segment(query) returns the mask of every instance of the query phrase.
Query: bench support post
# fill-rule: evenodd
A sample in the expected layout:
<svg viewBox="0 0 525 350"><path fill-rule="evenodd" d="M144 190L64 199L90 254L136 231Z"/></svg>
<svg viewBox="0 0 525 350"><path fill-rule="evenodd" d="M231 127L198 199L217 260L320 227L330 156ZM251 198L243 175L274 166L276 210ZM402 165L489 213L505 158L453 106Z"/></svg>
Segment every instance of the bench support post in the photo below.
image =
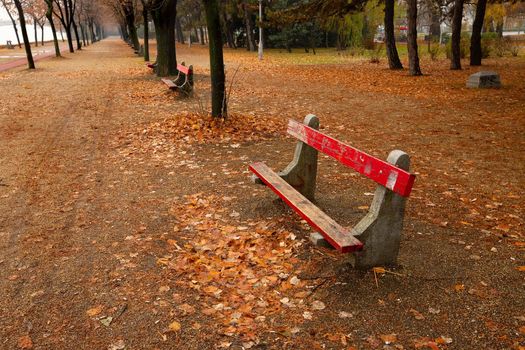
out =
<svg viewBox="0 0 525 350"><path fill-rule="evenodd" d="M185 75L185 79L180 88L183 93L188 97L192 95L194 82L193 79L193 67L191 64L189 67L189 73Z"/></svg>
<svg viewBox="0 0 525 350"><path fill-rule="evenodd" d="M278 173L281 178L293 187L304 196L311 201L314 201L315 195L317 169L318 151L302 141L298 141L295 150L293 159L284 170ZM304 120L304 124L314 129L319 130L319 120L314 114L308 114ZM251 179L257 184L264 184L263 181L254 175Z"/></svg>
<svg viewBox="0 0 525 350"><path fill-rule="evenodd" d="M315 195L317 169L318 151L304 142L299 141L296 146L293 160L289 164L284 170L278 173L279 176L304 196L311 201L314 201ZM304 120L304 124L314 129L319 130L319 120L314 114L308 114ZM255 176L251 177L256 184L264 184L261 179Z"/></svg>
<svg viewBox="0 0 525 350"><path fill-rule="evenodd" d="M362 251L354 253L355 260L353 265L357 268L365 269L377 266L390 266L396 264L400 243L406 201L406 197L401 196L387 188L381 185L376 188L374 197L368 213L352 230L353 235L365 245ZM389 153L387 161L392 164L404 170L409 171L410 159L408 154L399 150L395 150Z"/></svg>
<svg viewBox="0 0 525 350"><path fill-rule="evenodd" d="M315 195L318 158L318 151L304 142L299 141L296 146L293 160L289 164L284 170L278 173L280 177L311 201L314 201ZM314 114L308 114L304 120L304 124L316 130L319 130L319 120Z"/></svg>

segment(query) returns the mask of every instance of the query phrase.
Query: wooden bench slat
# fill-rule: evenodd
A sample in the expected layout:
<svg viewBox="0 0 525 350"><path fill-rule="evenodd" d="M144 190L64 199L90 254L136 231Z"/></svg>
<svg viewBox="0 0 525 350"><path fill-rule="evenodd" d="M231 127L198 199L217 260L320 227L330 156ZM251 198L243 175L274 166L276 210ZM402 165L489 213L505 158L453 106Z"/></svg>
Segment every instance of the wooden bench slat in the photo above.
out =
<svg viewBox="0 0 525 350"><path fill-rule="evenodd" d="M290 120L288 126L288 133L292 136L318 150L334 158L343 164L351 168L373 180L377 183L405 197L409 196L415 180L415 175L410 173L391 164L343 143L301 123L294 120Z"/></svg>
<svg viewBox="0 0 525 350"><path fill-rule="evenodd" d="M178 64L177 66L177 70L181 71L182 72L187 75L191 72L190 71L189 67L188 67Z"/></svg>
<svg viewBox="0 0 525 350"><path fill-rule="evenodd" d="M315 229L325 237L328 242L338 250L344 253L361 250L364 245L348 231L341 226L312 203L263 163L260 162L250 165L249 169L254 173L295 211Z"/></svg>
<svg viewBox="0 0 525 350"><path fill-rule="evenodd" d="M177 85L171 80L170 79L162 78L162 82L166 84L170 89L177 89Z"/></svg>

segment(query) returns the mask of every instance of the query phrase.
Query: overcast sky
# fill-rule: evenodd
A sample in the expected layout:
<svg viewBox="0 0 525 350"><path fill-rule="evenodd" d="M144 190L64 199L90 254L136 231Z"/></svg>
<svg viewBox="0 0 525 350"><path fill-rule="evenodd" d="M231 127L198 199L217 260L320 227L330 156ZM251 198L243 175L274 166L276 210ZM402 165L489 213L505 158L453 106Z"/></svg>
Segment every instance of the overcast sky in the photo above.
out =
<svg viewBox="0 0 525 350"><path fill-rule="evenodd" d="M2 7L4 6L0 6L0 21L9 20L9 18L4 8Z"/></svg>

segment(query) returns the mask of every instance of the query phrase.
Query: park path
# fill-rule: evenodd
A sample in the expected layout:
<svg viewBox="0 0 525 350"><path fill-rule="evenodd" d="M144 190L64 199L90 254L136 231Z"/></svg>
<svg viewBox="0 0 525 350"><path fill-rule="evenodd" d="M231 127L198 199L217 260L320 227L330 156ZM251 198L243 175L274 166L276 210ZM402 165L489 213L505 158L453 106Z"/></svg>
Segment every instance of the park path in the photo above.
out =
<svg viewBox="0 0 525 350"><path fill-rule="evenodd" d="M124 87L128 78L123 75L131 56L126 46L113 40L106 40L83 50L68 60L42 62L36 71L19 70L11 71L0 82L0 89L3 95L0 113L0 306L3 310L0 316L0 348L13 349L28 336L38 349L105 348L118 338L112 330L100 324L86 322L86 311L105 303L127 314L136 314L136 321L154 325L154 314L139 307L127 308L128 298L142 298L110 292L119 286L128 288L138 277L127 280L118 259L133 259L132 243L124 238L166 221L167 206L165 199L167 194L161 183L149 183L149 176L159 171L152 168L122 170L108 158L112 152L111 137L121 125L132 122L131 107L119 106L119 97L127 92ZM154 257L140 256L143 274L156 265ZM135 339L150 335L150 330L137 323ZM144 203L155 203L144 210ZM159 286L151 285L155 292Z"/></svg>

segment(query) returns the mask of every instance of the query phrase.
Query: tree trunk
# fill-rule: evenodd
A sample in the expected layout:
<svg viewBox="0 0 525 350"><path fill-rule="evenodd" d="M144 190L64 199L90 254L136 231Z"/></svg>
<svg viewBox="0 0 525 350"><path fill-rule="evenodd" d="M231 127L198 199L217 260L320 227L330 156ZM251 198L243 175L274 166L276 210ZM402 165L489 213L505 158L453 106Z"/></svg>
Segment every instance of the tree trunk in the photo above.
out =
<svg viewBox="0 0 525 350"><path fill-rule="evenodd" d="M55 52L56 57L60 57L61 55L56 31L53 19L53 4L52 0L46 0L47 7L46 16L47 18L52 31L54 44Z"/></svg>
<svg viewBox="0 0 525 350"><path fill-rule="evenodd" d="M41 46L44 46L44 39L45 41L44 34L44 25L42 25L40 26L39 24L41 31Z"/></svg>
<svg viewBox="0 0 525 350"><path fill-rule="evenodd" d="M247 47L246 47L248 51L256 51L255 39L253 33L253 27L251 11L248 8L248 4L245 2L243 2L243 9L244 19L246 30L246 38L247 44L246 42Z"/></svg>
<svg viewBox="0 0 525 350"><path fill-rule="evenodd" d="M176 30L177 40L180 44L184 44L185 42L182 27L178 18L176 18L175 27L176 25Z"/></svg>
<svg viewBox="0 0 525 350"><path fill-rule="evenodd" d="M83 46L87 46L86 39L86 35L84 27L85 26L81 23L79 24L80 28L81 34Z"/></svg>
<svg viewBox="0 0 525 350"><path fill-rule="evenodd" d="M69 28L65 26L67 40L68 42L69 51L70 53L74 53L73 39L72 37L71 28Z"/></svg>
<svg viewBox="0 0 525 350"><path fill-rule="evenodd" d="M157 76L162 77L176 74L177 72L176 48L175 43L175 24L177 0L164 0L161 6L157 8L152 12L152 16L155 26L157 41L157 56L156 61L157 65L155 69Z"/></svg>
<svg viewBox="0 0 525 350"><path fill-rule="evenodd" d="M236 48L236 46L234 38L232 21L231 20L230 15L227 14L226 11L222 11L223 19L221 22L223 26L223 30L225 34L226 38L226 41L228 48Z"/></svg>
<svg viewBox="0 0 525 350"><path fill-rule="evenodd" d="M78 31L77 25L74 18L75 12L75 6L71 0L67 0L69 1L69 9L70 13L69 17L70 23L70 27L72 26L75 36L77 44L77 50L81 50L82 46L82 45Z"/></svg>
<svg viewBox="0 0 525 350"><path fill-rule="evenodd" d="M71 29L71 22L69 5L69 1L63 1L64 11L64 16L60 17L59 18L66 32L66 35L68 43L69 51L70 53L74 53L74 49L72 36Z"/></svg>
<svg viewBox="0 0 525 350"><path fill-rule="evenodd" d="M134 7L132 2L127 2L123 7L124 15L126 23L127 31L132 44L135 51L140 51L140 46L139 42L136 28L135 23L135 16Z"/></svg>
<svg viewBox="0 0 525 350"><path fill-rule="evenodd" d="M394 28L394 0L385 0L384 18L385 36L386 51L388 59L390 69L402 69L403 67L398 54L395 41Z"/></svg>
<svg viewBox="0 0 525 350"><path fill-rule="evenodd" d="M8 9L8 7L5 1L6 0L3 0L1 1L12 23L14 29L18 44L19 48L21 48L21 43L16 22L14 18Z"/></svg>
<svg viewBox="0 0 525 350"><path fill-rule="evenodd" d="M370 27L370 21L369 17L366 12L363 12L363 24L361 29L362 39L362 44L365 48L366 49L373 49L374 47L373 37L373 33Z"/></svg>
<svg viewBox="0 0 525 350"><path fill-rule="evenodd" d="M433 41L437 42L441 36L441 17L438 9L435 9L433 6L431 16L430 32L430 36L431 36Z"/></svg>
<svg viewBox="0 0 525 350"><path fill-rule="evenodd" d="M89 25L89 19L86 19L85 23L84 24L84 30L86 38L86 41L87 45L91 45L92 43L92 39L90 34Z"/></svg>
<svg viewBox="0 0 525 350"><path fill-rule="evenodd" d="M481 35L482 30L485 16L487 0L478 0L474 22L473 23L471 40L470 47L470 66L480 66L482 61Z"/></svg>
<svg viewBox="0 0 525 350"><path fill-rule="evenodd" d="M202 26L199 27L200 39L200 43L201 45L205 45L204 36L204 32Z"/></svg>
<svg viewBox="0 0 525 350"><path fill-rule="evenodd" d="M223 48L221 26L219 15L219 8L217 0L203 0L206 14L206 17L209 39L210 69L211 73L211 89L212 111L212 117L221 118L225 118L227 115L227 104L225 90L225 77L223 55Z"/></svg>
<svg viewBox="0 0 525 350"><path fill-rule="evenodd" d="M37 26L37 22L34 16L33 18L34 33L35 41L35 47L38 47L38 37Z"/></svg>
<svg viewBox="0 0 525 350"><path fill-rule="evenodd" d="M144 58L145 62L150 60L149 49L149 33L148 14L148 10L146 6L143 6L143 15L144 35Z"/></svg>
<svg viewBox="0 0 525 350"><path fill-rule="evenodd" d="M96 27L96 33L99 41L105 38L105 33L103 27L98 24L97 22Z"/></svg>
<svg viewBox="0 0 525 350"><path fill-rule="evenodd" d="M259 40L257 47L258 51L258 54L260 61L263 57L264 50L266 47L266 43L269 43L267 36L265 35L267 31L264 30L264 27L267 22L266 13L266 5L264 1L259 2L259 10L258 19L256 24L258 28ZM309 44L313 51L314 56L316 54L315 45L316 47L315 36L313 31L313 27L314 26L310 27L311 33L309 40Z"/></svg>
<svg viewBox="0 0 525 350"><path fill-rule="evenodd" d="M417 0L408 0L408 27L407 42L409 58L409 71L410 75L414 76L418 76L422 75L419 62L418 50L417 37Z"/></svg>
<svg viewBox="0 0 525 350"><path fill-rule="evenodd" d="M500 40L503 36L503 28L504 24L502 19L501 21L497 23L496 27L496 31L498 35L498 37Z"/></svg>
<svg viewBox="0 0 525 350"><path fill-rule="evenodd" d="M228 25L226 35L228 43L228 47L235 49L237 48L237 44L236 44L233 26L231 22ZM231 47L230 45L231 43Z"/></svg>
<svg viewBox="0 0 525 350"><path fill-rule="evenodd" d="M305 48L306 53L309 53L310 49L311 49L314 55L316 55L315 44L315 39L313 31L314 27L312 26L313 27L309 28L309 34L307 40L307 45ZM263 50L264 48L264 41L263 43ZM260 37L262 36L261 34Z"/></svg>
<svg viewBox="0 0 525 350"><path fill-rule="evenodd" d="M199 42L199 35L197 27L192 28L194 29L194 33L196 37L196 42Z"/></svg>
<svg viewBox="0 0 525 350"><path fill-rule="evenodd" d="M91 42L94 43L97 41L97 38L95 34L94 27L94 23L93 19L90 18L89 23L89 27L91 38Z"/></svg>
<svg viewBox="0 0 525 350"><path fill-rule="evenodd" d="M463 12L463 8L464 0L454 0L454 5L452 23L451 51L451 64L450 69L455 70L461 70L461 47L460 49L461 41L461 32Z"/></svg>
<svg viewBox="0 0 525 350"><path fill-rule="evenodd" d="M24 43L28 64L28 68L31 69L35 69L35 66L32 54L28 36L26 28L26 23L25 21L23 9L20 0L14 0L15 5L17 9L19 15L19 19L23 37Z"/></svg>
<svg viewBox="0 0 525 350"><path fill-rule="evenodd" d="M128 16L130 15L126 16L126 22L130 41L133 46L133 47L137 52L140 48L140 46L136 29L134 15Z"/></svg>
<svg viewBox="0 0 525 350"><path fill-rule="evenodd" d="M66 41L65 40L63 36L63 31L62 24L59 20L59 30L61 37L62 42Z"/></svg>
<svg viewBox="0 0 525 350"><path fill-rule="evenodd" d="M130 38L128 31L127 26L125 22L121 23L120 24L120 28L123 40L129 44ZM97 30L98 32L98 27Z"/></svg>

